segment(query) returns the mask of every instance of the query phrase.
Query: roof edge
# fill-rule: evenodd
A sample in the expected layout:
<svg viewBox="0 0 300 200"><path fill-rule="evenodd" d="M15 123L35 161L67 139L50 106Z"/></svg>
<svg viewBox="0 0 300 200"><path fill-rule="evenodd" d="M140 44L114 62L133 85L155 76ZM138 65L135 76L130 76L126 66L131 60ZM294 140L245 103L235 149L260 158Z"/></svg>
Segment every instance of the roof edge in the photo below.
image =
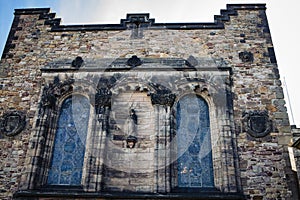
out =
<svg viewBox="0 0 300 200"><path fill-rule="evenodd" d="M25 8L21 9L15 9L15 10L14 14L17 15L24 15L39 14L49 13L50 12L50 8Z"/></svg>
<svg viewBox="0 0 300 200"><path fill-rule="evenodd" d="M149 13L141 13L127 14L126 19L121 19L119 24L93 24L63 25L60 24L61 20L60 18L55 18L55 13L50 13L50 8L35 8L15 9L15 15L21 15L40 14L40 19L45 19L45 25L50 25L52 31L56 32L67 31L84 31L119 30L125 30L129 28L128 24L133 23L132 18L135 15L141 16L148 20L146 27L149 29L174 29L178 30L201 29L224 29L224 22L229 21L231 16L238 16L237 10L266 10L266 4L262 3L257 4L227 4L225 9L221 9L220 15L214 15L214 22L198 22L176 23L156 23L154 19L149 18Z"/></svg>

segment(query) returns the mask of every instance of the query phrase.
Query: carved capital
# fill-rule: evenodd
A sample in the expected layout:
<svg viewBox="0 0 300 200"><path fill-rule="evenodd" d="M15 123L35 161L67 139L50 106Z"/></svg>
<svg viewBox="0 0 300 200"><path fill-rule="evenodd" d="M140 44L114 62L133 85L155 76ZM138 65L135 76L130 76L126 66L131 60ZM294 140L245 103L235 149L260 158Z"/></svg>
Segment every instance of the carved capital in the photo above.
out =
<svg viewBox="0 0 300 200"><path fill-rule="evenodd" d="M156 92L150 94L152 104L154 105L158 104L159 105L173 106L174 103L176 98L176 95L171 92L171 90L162 85L153 83L149 83L149 85L150 85L154 88Z"/></svg>
<svg viewBox="0 0 300 200"><path fill-rule="evenodd" d="M150 93L151 99L151 101L153 105L157 104L162 105L171 106L169 107L173 106L173 105L175 101L176 95L174 94L160 94L152 93L151 95Z"/></svg>

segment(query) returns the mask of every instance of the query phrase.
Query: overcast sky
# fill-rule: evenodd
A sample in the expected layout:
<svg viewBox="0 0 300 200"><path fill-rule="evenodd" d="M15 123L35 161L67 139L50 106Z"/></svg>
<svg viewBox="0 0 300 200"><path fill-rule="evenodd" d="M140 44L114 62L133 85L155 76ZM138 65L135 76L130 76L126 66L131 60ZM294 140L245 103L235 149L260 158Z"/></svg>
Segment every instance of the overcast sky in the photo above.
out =
<svg viewBox="0 0 300 200"><path fill-rule="evenodd" d="M126 18L126 13L134 13L138 12L149 13L151 18L155 18L156 22L213 22L213 16L220 14L220 9L225 9L227 3L267 3L267 15L269 22L271 33L282 81L285 79L287 84L294 119L293 121L289 106L287 103L291 124L295 124L300 128L300 95L298 85L300 88L300 77L296 72L300 72L298 62L298 57L296 48L300 46L300 30L297 26L299 25L299 17L298 13L300 9L299 0L218 0L0 0L0 55L2 53L13 18L13 13L15 8L41 7L50 7L52 12L57 13L56 17L62 18L62 24L89 24L112 23L119 23L121 19ZM288 103L287 95L285 95L285 99Z"/></svg>

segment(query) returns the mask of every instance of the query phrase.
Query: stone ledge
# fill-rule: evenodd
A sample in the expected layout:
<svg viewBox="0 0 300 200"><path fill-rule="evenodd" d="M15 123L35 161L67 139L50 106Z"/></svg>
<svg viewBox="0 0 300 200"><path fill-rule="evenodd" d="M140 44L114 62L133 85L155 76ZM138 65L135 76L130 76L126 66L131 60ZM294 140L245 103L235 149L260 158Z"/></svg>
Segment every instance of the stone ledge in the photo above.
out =
<svg viewBox="0 0 300 200"><path fill-rule="evenodd" d="M88 198L107 199L149 199L147 200L156 199L190 199L205 200L209 199L212 200L216 199L241 200L246 199L244 195L239 193L225 193L215 190L207 191L196 193L192 192L174 193L165 194L155 193L142 193L120 192L95 192L73 191L68 190L62 191L57 191L29 190L24 191L19 191L14 194L14 199L20 199L27 198L25 199L48 198L53 198L51 199L60 198L81 198L81 199L85 198L90 199Z"/></svg>

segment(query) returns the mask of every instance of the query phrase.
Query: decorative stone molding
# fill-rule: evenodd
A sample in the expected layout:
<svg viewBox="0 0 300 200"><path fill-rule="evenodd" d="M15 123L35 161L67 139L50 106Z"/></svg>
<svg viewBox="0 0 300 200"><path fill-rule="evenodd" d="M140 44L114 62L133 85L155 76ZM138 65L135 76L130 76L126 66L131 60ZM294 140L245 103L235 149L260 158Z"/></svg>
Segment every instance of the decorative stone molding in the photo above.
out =
<svg viewBox="0 0 300 200"><path fill-rule="evenodd" d="M272 123L270 119L269 118L267 111L263 111L254 110L254 111L243 112L243 119L245 127L246 132L252 136L256 138L259 138L267 136L271 131L272 125Z"/></svg>
<svg viewBox="0 0 300 200"><path fill-rule="evenodd" d="M26 116L23 112L19 111L12 111L4 114L0 119L0 132L6 136L12 137L17 135L23 131L26 125Z"/></svg>

